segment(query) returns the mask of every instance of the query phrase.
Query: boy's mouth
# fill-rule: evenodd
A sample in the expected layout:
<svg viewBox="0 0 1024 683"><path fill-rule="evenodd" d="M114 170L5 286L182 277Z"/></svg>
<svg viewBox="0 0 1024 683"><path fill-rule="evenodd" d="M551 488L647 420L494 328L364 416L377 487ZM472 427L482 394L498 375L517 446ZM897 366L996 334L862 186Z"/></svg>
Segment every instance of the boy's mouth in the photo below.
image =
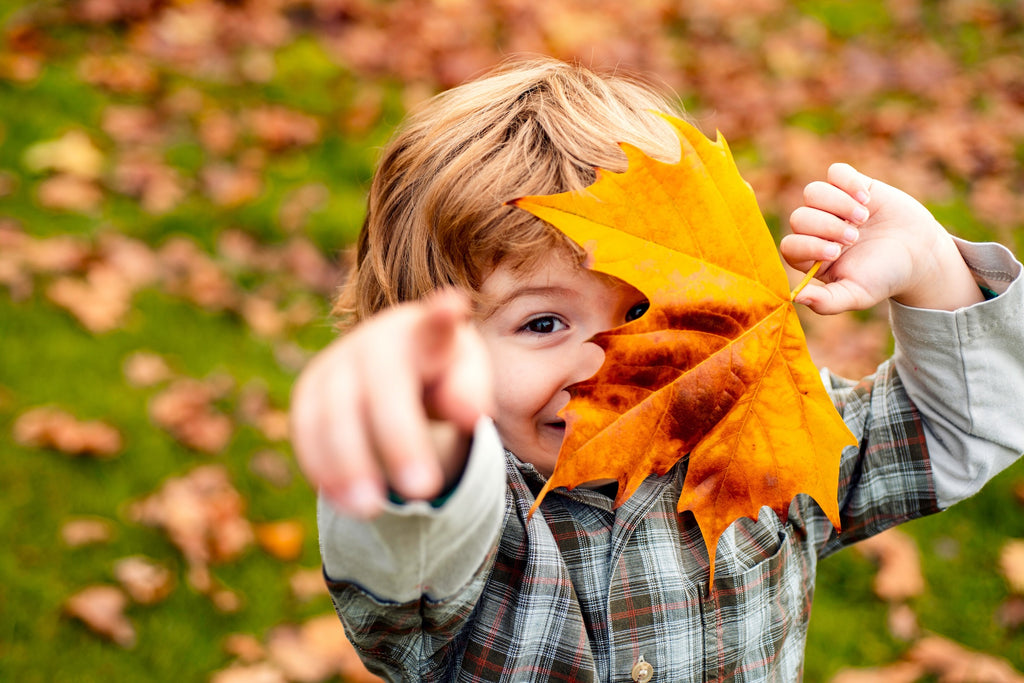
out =
<svg viewBox="0 0 1024 683"><path fill-rule="evenodd" d="M558 421L547 422L546 426L556 429L563 430L565 429L566 424L564 420L556 420Z"/></svg>

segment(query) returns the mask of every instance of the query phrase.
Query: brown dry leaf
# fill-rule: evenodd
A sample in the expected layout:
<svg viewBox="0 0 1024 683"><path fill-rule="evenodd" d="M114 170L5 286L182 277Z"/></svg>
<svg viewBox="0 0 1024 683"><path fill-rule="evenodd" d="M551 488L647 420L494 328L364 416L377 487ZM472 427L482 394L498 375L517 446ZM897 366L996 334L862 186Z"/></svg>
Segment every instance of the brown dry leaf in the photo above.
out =
<svg viewBox="0 0 1024 683"><path fill-rule="evenodd" d="M154 92L159 84L159 77L151 62L141 56L128 53L115 55L87 55L80 60L78 66L78 74L86 83L118 93L129 94L142 94Z"/></svg>
<svg viewBox="0 0 1024 683"><path fill-rule="evenodd" d="M69 520L61 526L61 537L65 545L74 548L93 544L110 542L114 535L114 524L106 519L94 517L83 517Z"/></svg>
<svg viewBox="0 0 1024 683"><path fill-rule="evenodd" d="M68 599L63 607L67 614L81 621L93 632L111 640L122 647L129 648L135 644L136 634L134 626L124 613L128 603L128 598L122 591L112 586L98 585L85 588Z"/></svg>
<svg viewBox="0 0 1024 683"><path fill-rule="evenodd" d="M241 308L240 312L249 327L259 336L267 338L276 338L281 336L287 327L287 321L284 315L279 309L275 301L256 295L249 295L242 298Z"/></svg>
<svg viewBox="0 0 1024 683"><path fill-rule="evenodd" d="M210 679L210 683L288 683L288 678L275 666L266 662L251 664L234 664L225 669L214 672Z"/></svg>
<svg viewBox="0 0 1024 683"><path fill-rule="evenodd" d="M310 145L318 141L320 137L320 123L316 118L284 107L276 106L269 106L251 110L246 113L245 120L248 128L264 147L272 151L279 151L292 147L298 147Z"/></svg>
<svg viewBox="0 0 1024 683"><path fill-rule="evenodd" d="M123 447L122 437L117 429L101 421L81 421L66 411L53 407L38 407L21 414L15 421L12 430L15 441L23 446L38 448L50 448L72 456L86 455L101 458L109 458L117 456Z"/></svg>
<svg viewBox="0 0 1024 683"><path fill-rule="evenodd" d="M235 207L248 202L256 198L262 190L262 179L256 171L242 166L234 166L224 163L214 163L204 168L201 173L202 187L207 196L217 205L223 207Z"/></svg>
<svg viewBox="0 0 1024 683"><path fill-rule="evenodd" d="M298 626L279 626L268 635L267 646L270 661L282 670L290 680L302 682L313 682L339 675L348 683L373 683L381 680L367 671L344 634L344 630L334 613L314 618Z"/></svg>
<svg viewBox="0 0 1024 683"><path fill-rule="evenodd" d="M264 659L266 655L266 651L261 641L253 635L247 634L235 633L227 636L224 642L223 647L226 653L237 658L244 663L252 663Z"/></svg>
<svg viewBox="0 0 1024 683"><path fill-rule="evenodd" d="M1018 595L1024 595L1024 539L1009 539L1003 546L1000 552L999 563L1000 569L1012 592Z"/></svg>
<svg viewBox="0 0 1024 683"><path fill-rule="evenodd" d="M114 576L133 601L139 604L147 605L154 604L163 600L170 594L174 586L174 577L170 570L162 564L148 558L140 556L132 556L118 560L114 566Z"/></svg>
<svg viewBox="0 0 1024 683"><path fill-rule="evenodd" d="M36 198L40 205L46 209L85 213L91 213L98 209L103 200L103 192L94 181L71 175L61 173L48 178L40 182L36 189Z"/></svg>
<svg viewBox="0 0 1024 683"><path fill-rule="evenodd" d="M133 520L151 526L162 528L176 547L181 551L189 566L189 581L192 586L213 596L217 590L209 573L209 565L235 560L248 548L253 539L252 526L244 516L246 501L231 484L227 470L221 465L199 466L185 476L168 478L159 490L131 506L130 515Z"/></svg>
<svg viewBox="0 0 1024 683"><path fill-rule="evenodd" d="M315 183L302 186L292 191L282 200L278 215L279 222L284 229L289 232L297 232L304 226L310 214L323 208L327 204L330 194L326 186L320 183Z"/></svg>
<svg viewBox="0 0 1024 683"><path fill-rule="evenodd" d="M283 488L291 484L293 477L293 472L288 458L278 451L265 449L254 453L249 462L249 471L264 480L279 488Z"/></svg>
<svg viewBox="0 0 1024 683"><path fill-rule="evenodd" d="M996 620L1002 627L1010 630L1014 630L1024 626L1024 597L1013 595L1001 604L996 613Z"/></svg>
<svg viewBox="0 0 1024 683"><path fill-rule="evenodd" d="M301 555L305 536L304 526L300 520L282 520L273 522L263 523L255 525L255 534L257 542L264 550L279 560L291 561L296 559Z"/></svg>
<svg viewBox="0 0 1024 683"><path fill-rule="evenodd" d="M75 235L58 235L50 238L28 239L20 246L20 252L25 264L33 273L50 275L83 272L86 268L86 264L91 255L91 247L86 241Z"/></svg>
<svg viewBox="0 0 1024 683"><path fill-rule="evenodd" d="M119 160L114 169L111 184L113 189L123 195L138 199L141 207L150 214L159 215L173 210L187 195L187 184L176 170L165 163L153 152L144 151L127 153Z"/></svg>
<svg viewBox="0 0 1024 683"><path fill-rule="evenodd" d="M133 292L131 286L119 272L105 263L96 263L90 267L82 278L67 276L58 278L49 285L46 290L47 297L54 303L67 310L88 330L95 333L107 332L119 327L130 310Z"/></svg>
<svg viewBox="0 0 1024 683"><path fill-rule="evenodd" d="M926 673L924 667L914 662L897 662L886 666L874 668L852 669L845 669L840 671L831 679L829 683L915 683Z"/></svg>
<svg viewBox="0 0 1024 683"><path fill-rule="evenodd" d="M158 354L146 351L136 351L127 356L122 365L123 374L130 385L137 387L149 387L167 381L173 377L174 373L165 359Z"/></svg>
<svg viewBox="0 0 1024 683"><path fill-rule="evenodd" d="M150 414L153 421L185 446L198 451L211 454L222 452L232 438L234 426L230 418L214 407L214 402L223 396L223 388L217 386L215 382L198 380L191 378L181 378L173 382L165 389L154 397L150 405Z"/></svg>
<svg viewBox="0 0 1024 683"><path fill-rule="evenodd" d="M920 629L916 613L910 606L904 603L890 603L887 615L887 624L889 633L895 638L902 641L911 641L917 639L920 635Z"/></svg>
<svg viewBox="0 0 1024 683"><path fill-rule="evenodd" d="M201 144L210 152L219 156L224 156L230 153L235 147L239 138L239 125L236 117L223 110L218 109L205 112L198 120L198 134Z"/></svg>
<svg viewBox="0 0 1024 683"><path fill-rule="evenodd" d="M228 275L191 239L183 237L172 237L158 250L157 257L162 269L164 288L170 294L183 297L208 310L216 311L231 310L236 306L238 299L234 283Z"/></svg>
<svg viewBox="0 0 1024 683"><path fill-rule="evenodd" d="M270 399L265 386L259 382L249 382L241 391L239 396L237 413L240 420L255 427L270 441L284 441L288 439L289 431L289 416L288 411L274 408L270 403Z"/></svg>
<svg viewBox="0 0 1024 683"><path fill-rule="evenodd" d="M876 561L880 565L874 581L874 588L876 595L885 600L896 602L920 595L926 589L916 542L911 536L897 529L889 529L882 533L859 542L855 547L865 556Z"/></svg>
<svg viewBox="0 0 1024 683"><path fill-rule="evenodd" d="M1024 683L1024 675L1017 671L1004 659L968 649L958 643L939 636L929 636L917 642L906 656L910 661L922 665L928 672L937 676L940 683Z"/></svg>
<svg viewBox="0 0 1024 683"><path fill-rule="evenodd" d="M135 105L108 105L103 112L101 127L118 145L129 145L158 146L164 143L166 134L166 128L163 124L157 111L151 107Z"/></svg>
<svg viewBox="0 0 1024 683"><path fill-rule="evenodd" d="M306 602L318 597L325 597L329 595L322 568L300 569L293 572L289 578L289 585L292 593L300 602Z"/></svg>
<svg viewBox="0 0 1024 683"><path fill-rule="evenodd" d="M830 683L916 683L926 674L925 668L919 664L911 662L895 662L895 663L875 668L851 669L842 670L831 679Z"/></svg>

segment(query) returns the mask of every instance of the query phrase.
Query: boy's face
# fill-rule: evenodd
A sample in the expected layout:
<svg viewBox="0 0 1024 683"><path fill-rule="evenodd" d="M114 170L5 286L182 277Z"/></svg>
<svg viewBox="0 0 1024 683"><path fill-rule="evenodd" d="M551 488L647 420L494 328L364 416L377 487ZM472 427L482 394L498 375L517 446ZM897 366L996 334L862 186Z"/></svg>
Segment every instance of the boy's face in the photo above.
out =
<svg viewBox="0 0 1024 683"><path fill-rule="evenodd" d="M519 271L500 265L485 279L480 289L483 303L476 323L487 347L493 364L496 405L496 425L505 446L525 462L531 463L545 476L552 474L566 426L557 413L569 402L568 386L588 378L598 370L604 358L603 350L589 340L593 335L639 317L648 307L644 295L624 282L589 271L576 265L562 251L555 251L531 270Z"/></svg>

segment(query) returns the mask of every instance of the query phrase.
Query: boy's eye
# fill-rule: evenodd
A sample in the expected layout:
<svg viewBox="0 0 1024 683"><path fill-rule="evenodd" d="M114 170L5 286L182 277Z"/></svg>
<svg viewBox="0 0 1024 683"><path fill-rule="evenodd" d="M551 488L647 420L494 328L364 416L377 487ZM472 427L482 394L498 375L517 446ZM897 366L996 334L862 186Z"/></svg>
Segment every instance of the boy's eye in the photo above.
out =
<svg viewBox="0 0 1024 683"><path fill-rule="evenodd" d="M547 315L534 318L526 322L521 329L536 334L549 334L566 328L565 323L556 316Z"/></svg>
<svg viewBox="0 0 1024 683"><path fill-rule="evenodd" d="M645 300L635 305L627 311L625 318L626 322L631 322L641 317L649 308L649 302Z"/></svg>

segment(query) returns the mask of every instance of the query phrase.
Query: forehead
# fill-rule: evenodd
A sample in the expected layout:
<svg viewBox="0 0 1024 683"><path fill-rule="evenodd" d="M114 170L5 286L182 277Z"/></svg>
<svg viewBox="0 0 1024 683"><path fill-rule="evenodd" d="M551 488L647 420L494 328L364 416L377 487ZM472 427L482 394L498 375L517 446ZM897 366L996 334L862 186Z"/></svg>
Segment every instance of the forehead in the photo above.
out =
<svg viewBox="0 0 1024 683"><path fill-rule="evenodd" d="M545 298L566 297L576 299L599 299L611 296L643 296L634 287L617 278L588 269L579 263L578 258L566 250L556 249L531 261L528 265L500 262L484 279L479 290L480 313L485 317L492 314L499 308L528 297Z"/></svg>

